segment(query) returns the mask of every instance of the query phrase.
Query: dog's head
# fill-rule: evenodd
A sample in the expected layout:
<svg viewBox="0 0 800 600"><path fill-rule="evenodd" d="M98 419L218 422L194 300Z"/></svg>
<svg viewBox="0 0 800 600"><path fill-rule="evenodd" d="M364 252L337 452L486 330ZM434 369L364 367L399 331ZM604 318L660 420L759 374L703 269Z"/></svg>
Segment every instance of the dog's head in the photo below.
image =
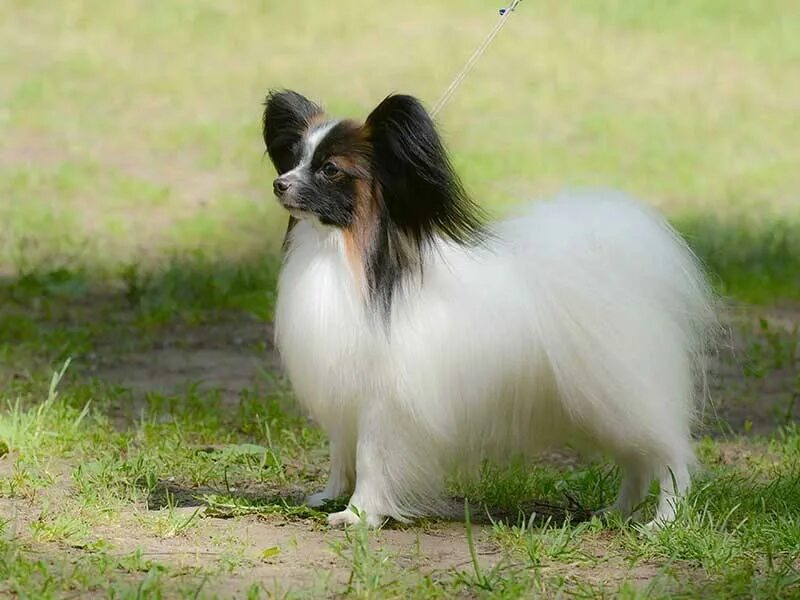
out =
<svg viewBox="0 0 800 600"><path fill-rule="evenodd" d="M418 263L425 244L437 236L459 243L469 243L479 239L482 231L481 215L467 195L452 166L431 118L418 100L408 95L389 95L363 121L328 119L320 106L293 91L271 92L266 99L263 134L267 150L278 174L272 186L279 201L296 219L314 219L323 225L341 229L363 263L361 267L371 287L381 286L377 281L388 267L382 252L396 253L392 260L401 269Z"/></svg>

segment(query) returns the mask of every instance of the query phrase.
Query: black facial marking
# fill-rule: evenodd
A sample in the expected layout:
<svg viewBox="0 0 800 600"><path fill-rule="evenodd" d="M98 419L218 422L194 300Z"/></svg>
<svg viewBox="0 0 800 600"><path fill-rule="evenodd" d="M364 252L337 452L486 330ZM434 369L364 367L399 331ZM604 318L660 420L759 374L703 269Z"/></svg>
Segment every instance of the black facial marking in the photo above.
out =
<svg viewBox="0 0 800 600"><path fill-rule="evenodd" d="M360 126L348 121L344 121L331 125L321 124L316 127L330 127L317 144L309 161L306 157L303 163L289 175L292 177L292 188L283 198L287 205L315 216L322 224L343 228L350 226L354 220L357 198L357 179L369 177L368 169L358 165L367 164L366 160L357 160L357 152L365 150L364 144L359 139ZM313 135L318 129L312 128L307 135Z"/></svg>
<svg viewBox="0 0 800 600"><path fill-rule="evenodd" d="M300 159L303 137L313 120L320 117L323 112L322 108L296 92L290 91L272 91L267 95L263 119L263 136L267 151L278 174L283 174L296 166Z"/></svg>
<svg viewBox="0 0 800 600"><path fill-rule="evenodd" d="M354 163L357 156L367 158L372 149L363 137L363 132L360 125L352 121L345 120L337 123L330 129L316 147L311 160L312 168L321 169L329 159L337 157L346 157L350 159L347 163ZM355 164L342 164L340 160L337 164L340 169L353 176L365 178L369 176L368 170ZM369 160L363 160L359 162L366 164Z"/></svg>
<svg viewBox="0 0 800 600"><path fill-rule="evenodd" d="M267 151L276 170L279 175L289 171L298 163L302 151L301 144L304 134L311 122L323 113L322 108L296 92L285 90L283 91L271 91L266 97L262 132ZM294 217L290 215L282 247L287 248L289 235L296 222Z"/></svg>

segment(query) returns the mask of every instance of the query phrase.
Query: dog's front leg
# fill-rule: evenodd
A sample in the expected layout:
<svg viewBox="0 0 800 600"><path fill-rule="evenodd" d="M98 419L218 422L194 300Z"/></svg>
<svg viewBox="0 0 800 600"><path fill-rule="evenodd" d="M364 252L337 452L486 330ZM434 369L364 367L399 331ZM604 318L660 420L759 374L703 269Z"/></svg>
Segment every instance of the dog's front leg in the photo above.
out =
<svg viewBox="0 0 800 600"><path fill-rule="evenodd" d="M330 433L330 470L326 486L323 491L307 496L305 502L308 506L315 507L323 506L327 501L336 499L352 493L355 482L356 454L356 442L355 435L351 432L342 430Z"/></svg>
<svg viewBox="0 0 800 600"><path fill-rule="evenodd" d="M386 413L382 414L378 406L365 407L365 411L359 419L358 438L356 449L356 483L354 492L346 510L329 515L328 523L333 526L341 526L358 522L363 514L369 527L376 527L382 524L387 515L395 513L396 504L393 500L395 486L399 483L390 478L389 473L396 472L401 465L391 463L402 459L400 449L389 446L396 437L397 432L393 430L391 419L387 418Z"/></svg>

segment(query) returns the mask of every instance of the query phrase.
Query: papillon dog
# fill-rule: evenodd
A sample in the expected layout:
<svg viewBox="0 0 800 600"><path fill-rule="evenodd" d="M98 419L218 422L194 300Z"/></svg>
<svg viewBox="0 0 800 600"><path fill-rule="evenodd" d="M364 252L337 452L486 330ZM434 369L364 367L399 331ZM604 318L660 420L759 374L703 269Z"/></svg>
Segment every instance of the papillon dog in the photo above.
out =
<svg viewBox="0 0 800 600"><path fill-rule="evenodd" d="M694 458L690 432L696 398L701 394L707 341L715 319L713 296L696 258L668 223L645 206L619 195L587 193L536 203L516 217L491 225L469 197L453 168L430 115L415 97L390 94L363 121L328 119L319 105L290 90L269 93L262 123L266 150L278 173L273 193L290 215L275 316L277 346L296 396L330 438L330 474L324 490L306 498L309 505L320 506L329 500L349 495L349 509L328 515L330 525L354 524L363 514L371 527L390 517L402 521L446 511L446 482L450 475L515 458L532 456L558 444L603 452L620 466L623 484L613 508L634 517L655 478L661 486L653 526L674 520L678 500L688 491Z"/></svg>

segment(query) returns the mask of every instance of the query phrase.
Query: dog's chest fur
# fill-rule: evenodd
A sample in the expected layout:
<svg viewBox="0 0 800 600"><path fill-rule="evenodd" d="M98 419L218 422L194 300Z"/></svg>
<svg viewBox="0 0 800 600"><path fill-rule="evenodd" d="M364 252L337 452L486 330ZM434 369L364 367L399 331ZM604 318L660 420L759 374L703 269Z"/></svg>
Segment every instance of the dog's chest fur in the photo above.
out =
<svg viewBox="0 0 800 600"><path fill-rule="evenodd" d="M391 412L399 419L455 445L469 443L518 447L548 440L561 413L548 405L553 392L530 326L523 321L529 304L507 290L514 271L506 256L489 252L482 261L444 246L430 256L441 257L426 264L425 285L416 285L395 299L390 326L380 320L380 314L370 311L357 275L353 271L341 233L302 221L292 230L286 260L280 277L276 321L276 337L282 360L297 397L323 429L354 428L365 403ZM530 419L535 407L544 410L535 428ZM540 431L531 439L527 439L533 428Z"/></svg>
<svg viewBox="0 0 800 600"><path fill-rule="evenodd" d="M378 369L382 350L380 340L369 322L362 293L348 263L340 231L319 229L306 220L296 226L291 233L289 250L279 281L279 293L276 311L276 341L284 364L298 397L321 425L332 418L346 417L368 393L370 382L364 380L365 366L373 362Z"/></svg>

